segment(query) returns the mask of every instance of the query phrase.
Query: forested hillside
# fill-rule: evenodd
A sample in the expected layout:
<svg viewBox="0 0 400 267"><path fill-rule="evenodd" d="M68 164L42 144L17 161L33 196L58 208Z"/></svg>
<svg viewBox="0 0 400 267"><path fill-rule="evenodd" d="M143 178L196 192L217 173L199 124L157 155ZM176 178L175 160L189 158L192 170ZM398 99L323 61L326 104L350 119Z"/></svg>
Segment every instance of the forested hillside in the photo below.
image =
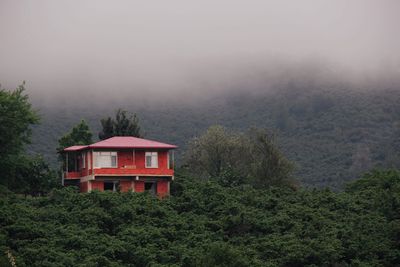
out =
<svg viewBox="0 0 400 267"><path fill-rule="evenodd" d="M294 190L287 188L256 189L248 185L233 187L222 186L215 180L206 181L180 174L172 185L170 197L160 200L148 194L101 192L96 191L86 194L78 194L72 187L52 191L49 195L41 197L26 197L8 192L2 187L0 194L0 251L9 251L19 267L29 266L215 266L396 266L400 260L399 228L400 202L400 175L397 171L373 172L347 187L346 191L337 193L327 190ZM0 255L0 266L9 266L6 256Z"/></svg>
<svg viewBox="0 0 400 267"><path fill-rule="evenodd" d="M118 107L137 113L146 138L152 138L179 145L178 153L183 153L188 142L192 137L201 135L210 125L220 124L233 131L243 131L249 127L267 128L277 132L278 141L285 155L296 164L295 176L306 186L317 187L328 186L335 189L340 189L344 183L375 167L400 167L400 89L394 85L376 85L360 88L351 84L325 83L321 84L293 82L288 82L268 89L237 90L215 94L211 99L195 101L183 99L179 101L166 100L151 104L131 96L120 102L93 99L91 104L79 102L68 102L50 107L37 102L35 105L42 117L42 123L34 128L33 143L29 151L45 154L47 160L56 166L55 148L60 137L82 119L87 120L96 138L100 128L100 119L108 115L112 115ZM178 165L181 158L178 154Z"/></svg>

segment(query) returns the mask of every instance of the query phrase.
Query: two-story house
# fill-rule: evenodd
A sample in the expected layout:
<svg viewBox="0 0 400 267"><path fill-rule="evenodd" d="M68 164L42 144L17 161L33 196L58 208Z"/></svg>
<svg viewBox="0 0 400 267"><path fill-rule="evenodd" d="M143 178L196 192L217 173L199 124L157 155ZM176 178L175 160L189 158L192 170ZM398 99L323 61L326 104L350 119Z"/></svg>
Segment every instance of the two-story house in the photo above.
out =
<svg viewBox="0 0 400 267"><path fill-rule="evenodd" d="M106 190L126 192L131 190L134 192L141 192L148 191L159 196L164 196L169 195L170 187L170 183L174 178L174 150L177 146L145 139L128 136L117 136L89 145L78 145L65 148L62 153L65 160L62 180L64 185L79 185L81 192L89 192L96 189L102 191Z"/></svg>

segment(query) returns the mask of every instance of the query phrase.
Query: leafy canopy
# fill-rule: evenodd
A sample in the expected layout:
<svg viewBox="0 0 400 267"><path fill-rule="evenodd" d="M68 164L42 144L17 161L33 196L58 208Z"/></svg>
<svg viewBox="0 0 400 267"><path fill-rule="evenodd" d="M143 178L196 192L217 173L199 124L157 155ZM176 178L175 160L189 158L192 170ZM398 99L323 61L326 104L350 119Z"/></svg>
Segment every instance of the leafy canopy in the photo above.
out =
<svg viewBox="0 0 400 267"><path fill-rule="evenodd" d="M127 136L142 137L141 128L139 124L139 120L136 114L128 114L126 110L118 109L115 115L115 119L109 117L101 119L102 130L99 133L99 139L102 140L115 136Z"/></svg>
<svg viewBox="0 0 400 267"><path fill-rule="evenodd" d="M61 138L59 140L59 145L57 149L58 152L62 151L64 148L75 145L87 145L92 143L92 132L91 132L89 127L85 121L86 120L81 120L81 122L74 126L71 131L66 134Z"/></svg>
<svg viewBox="0 0 400 267"><path fill-rule="evenodd" d="M291 174L293 169L293 165L280 151L277 146L275 135L264 129L251 128L245 134L229 132L223 127L219 125L215 125L210 127L204 134L190 141L184 157L184 164L191 172L206 178L217 178L225 185L235 185L243 183L249 183L260 187L279 186L294 186L296 183Z"/></svg>
<svg viewBox="0 0 400 267"><path fill-rule="evenodd" d="M28 100L29 98L27 94L24 94L25 88L25 83L21 84L15 91L10 91L0 88L0 158L3 159L11 154L16 154L22 151L25 144L30 143L31 133L31 126L39 122L39 117L32 107Z"/></svg>
<svg viewBox="0 0 400 267"><path fill-rule="evenodd" d="M258 189L245 185L234 187L221 186L215 180L206 180L177 173L176 178L171 185L172 196L162 200L140 193L93 192L85 194L76 193L72 187L55 190L46 196L27 198L0 190L0 251L9 250L15 258L18 266L237 266L397 266L400 261L400 228L399 219L400 173L395 171L381 171L367 175L344 192L338 193L327 190L292 190L282 187L271 187L267 189Z"/></svg>
<svg viewBox="0 0 400 267"><path fill-rule="evenodd" d="M36 195L45 193L57 185L56 174L50 169L48 165L41 156L35 156L27 155L24 150L25 145L30 143L31 133L31 126L39 122L39 117L30 104L28 95L24 94L25 88L25 83L13 91L1 89L0 92L0 176L1 178L0 183L15 192L20 193Z"/></svg>
<svg viewBox="0 0 400 267"><path fill-rule="evenodd" d="M24 151L24 145L30 143L31 133L31 126L39 122L39 117L32 107L28 100L29 98L27 94L24 94L25 88L25 82L15 90L11 91L0 88L0 170L1 178L0 183L7 186L15 186L16 178L18 169L18 165L21 160L21 156Z"/></svg>

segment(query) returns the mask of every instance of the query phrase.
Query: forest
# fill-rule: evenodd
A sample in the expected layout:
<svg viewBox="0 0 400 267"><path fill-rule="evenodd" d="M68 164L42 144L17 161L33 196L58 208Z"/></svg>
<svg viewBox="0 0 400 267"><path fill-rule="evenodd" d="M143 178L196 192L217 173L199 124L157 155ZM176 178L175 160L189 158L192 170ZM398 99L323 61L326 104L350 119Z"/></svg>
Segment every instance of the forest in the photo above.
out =
<svg viewBox="0 0 400 267"><path fill-rule="evenodd" d="M58 170L42 156L31 153L40 143L35 136L41 116L32 106L23 84L15 90L0 89L1 114L0 135L0 163L1 173L0 196L0 266L396 266L400 260L400 172L394 169L397 154L382 150L373 151L367 159L363 151L358 157L352 156L351 165L359 168L351 179L338 181L340 188L326 182L325 187L299 176L299 168L287 152L287 129L299 129L301 121L291 121L294 115L277 119L276 123L292 122L274 131L264 128L238 128L215 125L193 138L186 141L169 197L159 199L147 193L93 192L82 194L74 186L61 188ZM145 132L151 127L144 123L144 132L138 125L140 116L118 109L114 117L100 119L99 139L114 135L146 134L152 136L157 134ZM71 144L90 143L95 137L84 119L57 136L58 143L53 146L54 151ZM385 122L379 113L370 128L382 124L392 127L381 130L389 137L386 141L394 149L398 138L393 131L396 104L388 101L386 116L392 116L390 122ZM346 143L377 145L384 142L366 134L362 139L346 139ZM324 130L309 133L310 129L305 129L316 141L319 134L324 141ZM381 159L372 157L377 152L392 156L392 167L387 156ZM315 103L324 102L322 109L335 107L329 100L319 100ZM315 152L306 159L311 162L323 156ZM332 159L333 168L340 170L340 163ZM372 170L374 160L380 164L380 169ZM173 141L175 131L170 130ZM328 149L333 154L338 150ZM298 135L298 142L304 139Z"/></svg>
<svg viewBox="0 0 400 267"><path fill-rule="evenodd" d="M334 81L328 82L313 78L309 83L301 79L289 79L278 81L276 87L268 89L267 82L261 81L253 86L227 93L222 93L206 100L200 100L195 103L189 101L167 102L151 104L131 96L128 101L114 102L112 106L100 99L95 99L89 108L83 103L78 102L74 104L70 102L47 105L39 102L35 105L42 118L41 124L34 126L32 145L27 149L32 153L42 154L53 167L57 166L57 158L56 154L57 140L82 119L86 120L93 132L98 132L101 127L100 120L104 114L113 114L118 107L137 114L146 138L165 141L179 146L177 164L180 165L189 140L204 133L210 125L221 125L234 132L244 132L250 127L266 128L277 133L278 146L295 166L294 173L303 186L322 188L328 187L334 190L341 190L345 184L373 168L400 168L400 101L400 92L398 84L386 85L382 82L362 87L347 83Z"/></svg>

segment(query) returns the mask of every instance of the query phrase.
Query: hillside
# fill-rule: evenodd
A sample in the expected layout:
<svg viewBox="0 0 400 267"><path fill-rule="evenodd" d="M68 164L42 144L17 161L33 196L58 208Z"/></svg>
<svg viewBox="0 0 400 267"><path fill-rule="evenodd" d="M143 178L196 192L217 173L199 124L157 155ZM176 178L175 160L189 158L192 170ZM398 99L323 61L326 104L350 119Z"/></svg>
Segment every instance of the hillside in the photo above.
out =
<svg viewBox="0 0 400 267"><path fill-rule="evenodd" d="M183 100L178 102L168 101L156 103L148 103L141 101L135 101L135 97L127 97L125 101L109 103L93 100L93 106L65 103L51 107L35 104L42 116L42 123L34 129L33 144L29 147L30 152L43 153L53 166L57 166L55 151L57 140L81 119L87 120L96 138L100 125L99 120L106 116L112 115L118 106L138 114L147 138L152 138L179 145L178 153L183 153L188 140L203 133L210 125L221 124L234 131L243 131L250 127L266 127L277 132L280 145L284 152L296 165L296 177L306 186L340 189L344 183L375 167L400 167L400 90L395 86L379 86L360 89L348 84L327 83L322 85L288 83L271 90L261 90L251 93L241 90L217 94L209 99L196 102ZM178 165L181 160L178 154Z"/></svg>

